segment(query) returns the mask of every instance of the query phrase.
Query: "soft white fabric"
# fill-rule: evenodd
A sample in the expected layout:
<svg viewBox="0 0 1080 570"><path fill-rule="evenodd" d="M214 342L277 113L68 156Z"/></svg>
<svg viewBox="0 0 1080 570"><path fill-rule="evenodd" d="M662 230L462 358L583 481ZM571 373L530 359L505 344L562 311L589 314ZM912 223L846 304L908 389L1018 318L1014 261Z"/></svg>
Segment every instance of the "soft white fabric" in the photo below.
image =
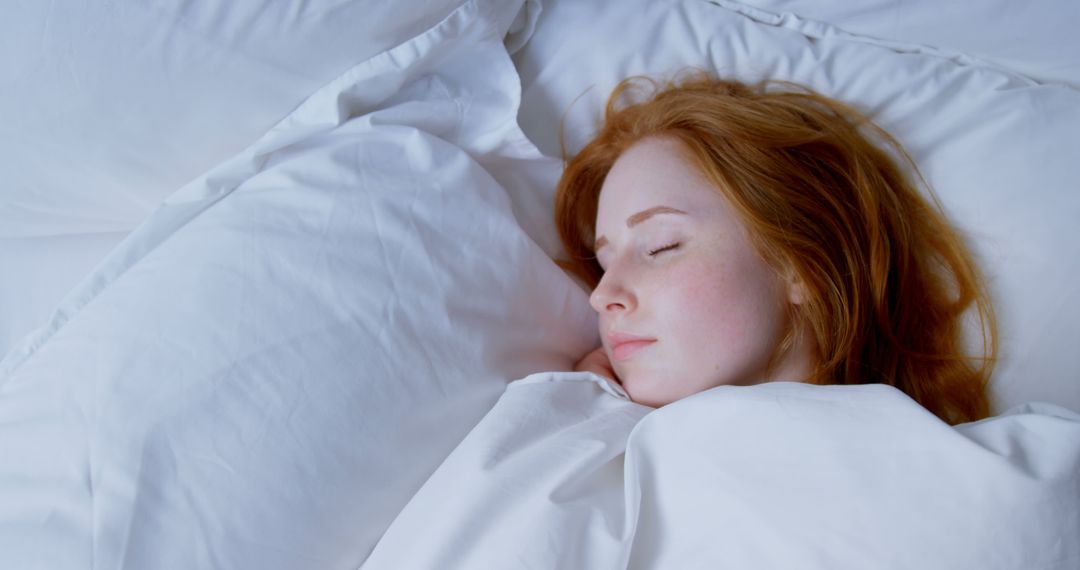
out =
<svg viewBox="0 0 1080 570"><path fill-rule="evenodd" d="M988 420L951 428L895 389L882 385L826 387L784 382L748 387L720 387L654 411L623 399L603 378L585 373L542 373L512 383L497 404L441 466L393 523L362 569L583 568L678 569L733 568L776 569L1018 569L1072 570L1080 563L1080 415L1049 405L1027 406Z"/></svg>
<svg viewBox="0 0 1080 570"><path fill-rule="evenodd" d="M1019 76L916 51L899 51L836 33L810 37L783 22L772 25L703 0L614 0L591 2L547 0L531 40L514 57L524 84L521 126L546 155L560 156L560 128L564 128L567 151L573 154L595 133L607 97L619 79L642 74L666 80L685 68L705 69L717 74L751 81L763 78L791 80L855 105L896 136L913 156L953 220L969 235L986 269L999 312L1002 350L993 385L1001 409L1037 399L1080 410L1080 352L1074 348L1080 331L1080 249L1074 226L1080 215L1080 161L1076 133L1080 131L1080 91L1063 86L1035 85Z"/></svg>
<svg viewBox="0 0 1080 570"><path fill-rule="evenodd" d="M44 323L63 297L171 192L252 143L317 89L357 63L412 38L446 17L462 0L412 0L403 3L372 0L271 0L215 1L118 0L109 2L55 1L6 3L0 23L0 147L5 183L0 186L0 257L6 282L0 289L0 357L20 338Z"/></svg>
<svg viewBox="0 0 1080 570"><path fill-rule="evenodd" d="M68 297L48 325L12 349L0 366L0 568L36 568L341 568L358 566L407 499L493 404L508 380L539 370L566 368L596 340L595 318L576 285L557 268L520 226L514 211L528 202L534 175L558 175L559 162L541 157L515 124L520 86L501 37L517 7L513 3L470 0L429 32L356 66L317 93L254 145L173 195Z"/></svg>
<svg viewBox="0 0 1080 570"><path fill-rule="evenodd" d="M787 25L804 27L809 31L816 26L814 21L827 23L847 32L870 38L919 45L928 52L960 59L969 59L1017 72L1040 82L1058 82L1080 88L1080 39L1075 30L1080 18L1080 3L1073 0L1028 0L1021 2L1006 0L966 0L962 2L942 2L935 0L860 0L856 3L841 0L712 0L737 10L739 4L761 10L754 15L764 20L785 17Z"/></svg>
<svg viewBox="0 0 1080 570"><path fill-rule="evenodd" d="M633 536L633 526L624 518L623 463L627 434L652 408L630 402L618 386L588 372L538 373L510 384L496 405L427 482L398 517L365 564L363 569L542 568L589 569L621 568L617 563Z"/></svg>
<svg viewBox="0 0 1080 570"><path fill-rule="evenodd" d="M0 23L0 147L5 183L0 186L0 254L5 282L0 288L0 357L20 338L45 323L62 298L171 192L252 143L317 89L357 63L412 38L447 16L462 0L415 0L405 3L370 0L319 0L308 2L272 0L215 1L120 0L111 2L55 1L6 3Z"/></svg>
<svg viewBox="0 0 1080 570"><path fill-rule="evenodd" d="M463 0L410 0L406 3L365 0L245 0L241 2L122 0L107 3L57 0L8 4L0 21L0 84L14 86L0 90L0 159L6 178L0 189L0 260L5 278L0 290L0 357L14 342L45 323L64 296L170 193L250 144L316 90L353 65L413 37L440 21ZM540 4L529 0L511 31L512 42L523 43L529 36ZM513 16L510 8L498 16L504 20Z"/></svg>
<svg viewBox="0 0 1080 570"><path fill-rule="evenodd" d="M420 0L403 3L374 0L245 0L240 2L143 0L98 2L57 0L7 3L0 24L0 146L6 183L0 188L0 237L131 231L166 196L215 165L248 146L316 90L357 63L410 39L445 18L462 0Z"/></svg>
<svg viewBox="0 0 1080 570"><path fill-rule="evenodd" d="M102 260L123 238L127 232L9 238L0 237L0 266L3 276L0 280L0 359L8 349L34 329L45 324L60 300Z"/></svg>
<svg viewBox="0 0 1080 570"><path fill-rule="evenodd" d="M539 156L514 125L519 83L498 43L518 3L473 0L423 36L356 67L318 93L266 137L176 194L65 299L55 316L0 363L0 568L356 567L409 499L494 402L508 378L567 367L595 341L595 322L584 295L543 254L555 251L548 198L559 164ZM865 399L791 401L790 394L736 391L731 406L716 405L712 391L647 416L632 437L650 452L630 452L628 478L619 471L620 439L646 410L610 394L611 385L549 376L529 389L559 391L496 410L474 434L487 434L521 463L507 463L505 488L476 482L472 437L446 465L464 468L451 491L440 493L434 482L454 480L441 471L400 518L375 564L399 556L425 500L449 499L430 522L498 513L498 519L439 529L411 555L451 568L456 556L495 557L516 552L597 566L610 555L663 567L695 567L679 557L715 543L734 567L759 567L777 559L799 568L857 559L859 569L908 558L863 559L861 552L895 546L877 541L863 549L811 533L856 520L875 532L894 519L863 507L906 509L948 476L966 477L965 492L919 511L944 521L1005 521L970 540L1026 567L1053 559L1076 566L1076 499L1058 491L1076 488L1076 464L1074 419L1031 410L952 431L888 390L867 393L891 402L876 409ZM701 1L550 2L516 23L510 42L527 88L520 118L539 145L556 157L558 124L573 98L592 85L567 119L572 149L588 138L604 97L618 79L638 71L665 74L692 64L746 77L772 76L802 81L871 111L914 152L948 207L979 239L1002 303L1006 358L995 386L1006 404L1039 398L1080 408L1076 354L1078 246L1067 226L1076 216L1076 93L917 51L902 52L835 34L818 38ZM128 229L174 186L250 141L330 76L382 48L345 53L336 42L369 42L362 29L410 34L438 21L437 4L319 3L105 3L85 6L62 2L10 6L0 26L0 60L23 90L0 91L4 164L38 186L64 192L38 195L10 183L0 198L60 197L12 213L0 230L18 236ZM814 487L843 509L810 525L793 547L764 528L790 508L809 517L817 495L784 481L754 488L763 471L752 471L737 492L711 494L718 471L692 471L719 458L743 466L813 467L804 481L885 472L842 488ZM762 451L808 441L802 448L833 452L794 466ZM895 477L938 467L948 472L914 492ZM678 536L653 546L643 512ZM661 504L622 493L633 488L668 489ZM730 527L770 547L721 541ZM470 492L520 497L501 508ZM405 11L419 18L401 29L388 24ZM697 425L712 437L692 441L679 437ZM476 545L492 537L521 537L488 549ZM631 524L640 545L625 553ZM845 409L858 421L840 431ZM531 488L552 490L541 503Z"/></svg>

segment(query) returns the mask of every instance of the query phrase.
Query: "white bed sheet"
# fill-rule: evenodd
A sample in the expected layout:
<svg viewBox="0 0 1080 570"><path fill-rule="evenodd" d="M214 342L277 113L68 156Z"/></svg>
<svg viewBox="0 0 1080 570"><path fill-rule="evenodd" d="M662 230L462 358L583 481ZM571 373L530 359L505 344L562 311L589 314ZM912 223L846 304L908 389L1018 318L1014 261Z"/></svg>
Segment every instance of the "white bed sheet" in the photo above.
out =
<svg viewBox="0 0 1080 570"><path fill-rule="evenodd" d="M558 173L558 126L572 100L592 86L567 118L571 150L589 137L605 94L618 79L639 72L662 74L693 64L749 78L767 75L801 81L870 110L914 151L950 210L979 237L1004 305L1004 405L1040 399L1080 408L1080 383L1075 381L1080 243L1066 237L1080 212L1072 141L1078 125L1076 91L908 47L807 33L798 19L775 25L705 1L529 2L522 35L511 39L524 93L518 121L546 159L515 129L519 83L495 36L468 27L477 7L500 8L493 29L505 30L514 11L511 4L474 0L467 12L383 58L331 83L255 145L186 186L59 303L59 298L140 215L63 203L87 223L30 223L0 258L21 269L0 305L39 315L61 308L0 363L0 458L0 516L0 567L166 566L355 567L415 491L493 403L507 380L537 370L565 369L598 341L585 293L549 262L559 249L550 224L551 191ZM499 485L439 491L451 478L442 470L396 521L372 567L395 561L493 561L524 544L535 561L574 560L591 567L613 556L645 566L690 567L686 552L712 552L730 564L858 561L895 545L832 543L814 524L792 548L765 525L794 504L804 518L821 511L818 492L835 491L848 510L835 512L834 528L861 514L870 526L889 522L860 509L859 497L900 511L915 490L889 495L873 485L904 484L877 470L909 459L924 484L969 474L972 492L930 506L944 524L974 510L988 520L1020 498L1019 517L981 535L1002 554L1074 562L1078 543L1067 534L1052 548L1039 541L1075 531L1075 417L1038 406L954 432L882 387L787 406L798 387L710 393L653 414L616 396L605 382L550 376L506 392L508 398L527 385L558 391L495 410L443 469L484 480L497 464L470 464L495 442L522 460ZM783 446L801 434L810 448L830 451L811 474L830 481L838 472L879 475L836 490L823 483L781 502L764 480L743 476L743 495L685 475L739 475L708 461L746 457L739 465L779 465L793 455L760 456L770 445ZM930 448L926 455L884 454L880 444L909 442L884 419L911 422ZM876 433L815 413L850 408L855 419L881 401ZM437 528L428 542L407 550L408 530L441 518L477 525ZM416 80L436 49L466 59L443 69L448 78ZM385 200L361 200L354 190L422 189L431 201L387 191ZM633 504L625 464L640 489L670 492L660 503L643 492ZM552 505L525 490L571 488ZM134 209L157 200L122 184ZM700 441L677 437L688 424L714 436ZM72 231L117 229L81 244ZM349 143L352 136L384 137L380 146ZM838 441L856 443L863 454L827 447ZM221 29L243 30L243 19L224 18ZM558 530L577 524L594 542ZM199 26L215 26L208 3ZM746 531L718 538L715 527ZM755 437L730 438L734 425ZM668 532L684 540L649 542ZM496 535L521 541L490 546ZM953 456L979 463L979 474ZM493 502L520 491L517 502ZM351 114L377 117L365 125ZM630 432L632 452L621 459Z"/></svg>
<svg viewBox="0 0 1080 570"><path fill-rule="evenodd" d="M0 359L6 353L7 349L35 329L47 322L61 299L103 259L128 232L102 233L28 237L0 237L0 272L4 276L0 281Z"/></svg>
<svg viewBox="0 0 1080 570"><path fill-rule="evenodd" d="M296 3L273 0L216 1L120 0L108 3L58 0L8 3L0 23L0 81L18 88L0 90L0 148L6 179L0 190L0 236L17 237L132 230L169 194L249 145L320 87L359 62L403 42L430 28L461 4L462 0L419 0L403 3L368 0L314 0Z"/></svg>
<svg viewBox="0 0 1080 570"><path fill-rule="evenodd" d="M447 16L463 0L412 0L398 3L368 0L315 0L311 1L245 0L241 2L128 0L104 3L75 0L6 3L0 22L0 158L6 181L0 188L0 271L0 357L18 340L46 322L65 295L169 194L250 144L316 90L355 64L415 36Z"/></svg>
<svg viewBox="0 0 1080 570"><path fill-rule="evenodd" d="M716 388L654 411L626 400L616 385L590 373L543 373L512 383L492 410L429 479L387 531L362 569L464 570L477 568L778 569L1018 569L1071 570L1080 565L1080 415L1054 406L1022 407L988 420L950 428L893 387L881 386L815 386L792 383Z"/></svg>
<svg viewBox="0 0 1080 570"><path fill-rule="evenodd" d="M508 379L542 369L564 369L595 340L596 324L581 292L524 230L515 210L527 204L535 173L558 176L559 162L541 156L515 125L519 82L501 39L517 6L502 1L469 0L430 31L359 64L320 90L255 144L176 192L65 299L53 318L0 361L0 568L347 568L359 565L408 498L495 401Z"/></svg>
<svg viewBox="0 0 1080 570"><path fill-rule="evenodd" d="M78 0L57 0L47 3L20 3L6 7L0 25L0 77L21 88L0 91L0 160L8 177L0 192L0 270L5 278L0 288L0 357L29 332L46 324L63 298L172 192L249 145L315 91L358 62L408 40L439 22L463 0L413 0L389 3L378 0L321 0L304 2L195 0L183 3L131 0L92 5ZM549 229L550 217L542 194L515 195L515 216L537 243L554 255L558 241ZM507 39L516 46L528 40L540 3L529 0Z"/></svg>

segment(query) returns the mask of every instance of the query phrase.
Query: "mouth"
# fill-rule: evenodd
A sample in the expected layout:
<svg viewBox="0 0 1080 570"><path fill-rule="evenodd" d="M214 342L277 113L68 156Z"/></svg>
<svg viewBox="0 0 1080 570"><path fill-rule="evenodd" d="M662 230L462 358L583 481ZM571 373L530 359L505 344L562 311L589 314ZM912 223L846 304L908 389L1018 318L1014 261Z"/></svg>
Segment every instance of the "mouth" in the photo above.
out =
<svg viewBox="0 0 1080 570"><path fill-rule="evenodd" d="M639 339L635 340L626 340L613 344L611 351L612 359L619 361L628 359L643 349L656 342L656 339Z"/></svg>
<svg viewBox="0 0 1080 570"><path fill-rule="evenodd" d="M641 351L657 340L644 337L637 337L620 333L612 333L608 339L608 343L611 348L611 358L617 361L624 361L640 351Z"/></svg>

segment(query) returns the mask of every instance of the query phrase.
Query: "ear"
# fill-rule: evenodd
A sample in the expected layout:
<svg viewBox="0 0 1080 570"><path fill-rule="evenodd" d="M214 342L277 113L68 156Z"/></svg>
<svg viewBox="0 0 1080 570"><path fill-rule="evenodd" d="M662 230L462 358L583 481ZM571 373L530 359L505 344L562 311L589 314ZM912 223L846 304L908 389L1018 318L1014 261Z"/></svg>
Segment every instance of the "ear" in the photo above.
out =
<svg viewBox="0 0 1080 570"><path fill-rule="evenodd" d="M793 305L800 305L805 303L808 299L807 289L804 281L798 273L792 269L788 269L785 273L784 281L787 289L787 294L788 302Z"/></svg>

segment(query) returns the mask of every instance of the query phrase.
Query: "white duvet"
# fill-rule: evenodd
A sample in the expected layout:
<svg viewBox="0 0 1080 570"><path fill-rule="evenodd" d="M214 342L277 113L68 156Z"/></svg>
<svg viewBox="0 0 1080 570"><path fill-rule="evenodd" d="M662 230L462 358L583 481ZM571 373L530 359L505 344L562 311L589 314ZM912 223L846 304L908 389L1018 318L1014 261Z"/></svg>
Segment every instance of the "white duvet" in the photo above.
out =
<svg viewBox="0 0 1080 570"><path fill-rule="evenodd" d="M910 569L1074 569L1080 567L1080 504L1080 415L1049 405L1022 406L985 421L949 427L894 388L882 385L825 387L783 382L750 387L719 387L657 410L630 402L618 387L590 373L540 373L512 383L497 404L424 485L390 527L362 569L599 568Z"/></svg>

